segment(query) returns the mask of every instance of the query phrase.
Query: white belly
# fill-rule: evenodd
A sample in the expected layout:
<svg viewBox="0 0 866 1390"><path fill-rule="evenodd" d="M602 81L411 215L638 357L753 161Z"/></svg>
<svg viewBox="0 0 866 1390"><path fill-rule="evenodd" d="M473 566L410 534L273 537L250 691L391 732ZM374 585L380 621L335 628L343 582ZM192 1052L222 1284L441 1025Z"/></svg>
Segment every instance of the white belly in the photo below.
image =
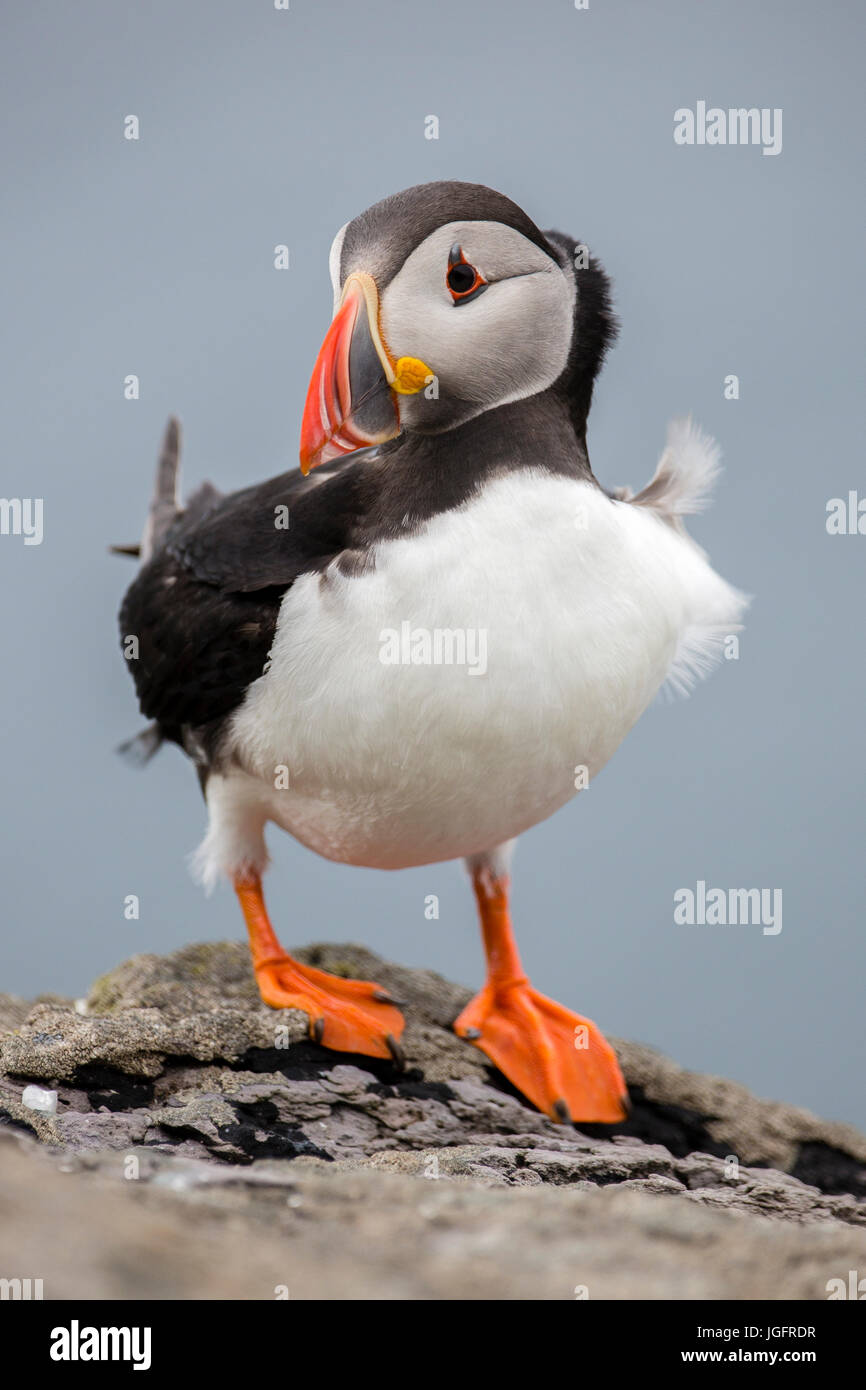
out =
<svg viewBox="0 0 866 1390"><path fill-rule="evenodd" d="M285 598L269 663L233 721L233 742L241 765L254 780L267 816L321 854L341 861L384 868L404 867L477 853L501 843L548 816L573 795L583 767L590 779L602 768L667 677L679 646L690 629L737 624L740 597L713 572L697 547L645 509L611 501L594 486L531 471L495 480L472 504L434 519L420 533L376 547L374 568L358 577L344 577L337 568L297 581Z"/></svg>

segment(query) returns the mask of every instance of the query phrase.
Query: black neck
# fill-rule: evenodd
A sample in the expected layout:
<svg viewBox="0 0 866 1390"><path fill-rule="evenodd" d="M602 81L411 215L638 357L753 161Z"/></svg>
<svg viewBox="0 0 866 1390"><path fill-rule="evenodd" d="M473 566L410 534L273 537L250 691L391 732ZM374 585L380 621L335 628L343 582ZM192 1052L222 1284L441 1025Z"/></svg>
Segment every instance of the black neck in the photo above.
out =
<svg viewBox="0 0 866 1390"><path fill-rule="evenodd" d="M383 447L367 466L371 489L368 516L373 529L405 529L407 515L411 525L464 503L490 477L528 467L574 478L594 481L584 442L576 433L568 401L554 388L529 398L485 412L453 430L433 435L408 432Z"/></svg>

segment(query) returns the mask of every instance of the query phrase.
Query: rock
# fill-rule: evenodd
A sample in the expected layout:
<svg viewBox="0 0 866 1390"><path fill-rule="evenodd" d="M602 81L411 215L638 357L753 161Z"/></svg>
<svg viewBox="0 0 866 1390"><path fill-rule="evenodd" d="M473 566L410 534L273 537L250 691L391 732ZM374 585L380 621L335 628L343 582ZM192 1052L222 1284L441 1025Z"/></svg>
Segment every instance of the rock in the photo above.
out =
<svg viewBox="0 0 866 1390"><path fill-rule="evenodd" d="M31 1139L0 1130L0 1270L40 1273L49 1299L269 1299L288 1295L292 1300L519 1299L825 1299L828 1281L865 1266L866 1232L830 1219L817 1226L715 1209L626 1182L599 1187L593 1183L551 1184L534 1168L521 1169L519 1151L464 1148L380 1154L374 1158L332 1164L313 1158L259 1160L244 1167L143 1149L136 1178L128 1155L89 1152L60 1159ZM535 1174L533 1181L513 1181L523 1171Z"/></svg>
<svg viewBox="0 0 866 1390"><path fill-rule="evenodd" d="M334 973L375 979L404 1005L406 1066L326 1051L310 1041L304 1014L267 1009L259 1000L245 945L229 944L188 947L166 958L137 956L95 983L84 1006L48 997L30 1006L0 995L0 1207L0 1245L27 1252L14 1265L54 1271L56 1289L76 1292L83 1259L85 1297L273 1297L273 1285L293 1283L292 1297L574 1298L574 1285L591 1285L591 1297L826 1297L825 1282L866 1261L866 1139L855 1130L779 1103L761 1101L735 1082L688 1072L642 1044L615 1042L633 1100L632 1114L621 1127L559 1127L529 1107L482 1055L449 1031L470 993L432 973L390 965L359 946L315 946L296 954ZM26 1086L57 1092L56 1114L31 1109L21 1101ZM148 1258L167 1263L170 1292L150 1293ZM234 1240L245 1231L242 1263L228 1254L227 1212ZM122 1255L124 1243L152 1251L143 1265ZM168 1234L180 1230L183 1250L171 1253Z"/></svg>

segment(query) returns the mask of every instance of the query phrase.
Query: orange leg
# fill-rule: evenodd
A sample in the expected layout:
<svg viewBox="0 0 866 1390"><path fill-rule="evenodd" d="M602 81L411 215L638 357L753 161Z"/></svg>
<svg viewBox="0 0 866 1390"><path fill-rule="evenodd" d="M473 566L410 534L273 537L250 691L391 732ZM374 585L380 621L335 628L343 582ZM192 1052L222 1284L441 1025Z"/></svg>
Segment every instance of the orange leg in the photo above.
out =
<svg viewBox="0 0 866 1390"><path fill-rule="evenodd" d="M398 1041L405 1025L403 1017L393 1001L376 983L344 979L297 962L285 952L274 932L265 907L260 877L235 878L234 884L248 929L253 966L262 999L273 1008L297 1008L309 1016L311 1037L323 1047L403 1061Z"/></svg>
<svg viewBox="0 0 866 1390"><path fill-rule="evenodd" d="M594 1024L533 990L524 972L512 933L507 879L494 880L482 869L472 876L479 909L488 970L485 986L453 1024L456 1032L479 1047L536 1107L558 1122L615 1123L626 1117L627 1091L615 1054Z"/></svg>

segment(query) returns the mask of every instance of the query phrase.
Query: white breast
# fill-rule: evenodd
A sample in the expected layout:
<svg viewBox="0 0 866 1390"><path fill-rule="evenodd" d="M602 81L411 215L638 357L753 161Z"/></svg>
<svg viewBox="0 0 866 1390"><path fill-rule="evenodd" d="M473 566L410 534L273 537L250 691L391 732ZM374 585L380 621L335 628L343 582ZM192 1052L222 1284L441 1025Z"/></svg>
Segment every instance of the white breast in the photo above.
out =
<svg viewBox="0 0 866 1390"><path fill-rule="evenodd" d="M678 652L693 633L735 628L742 609L742 598L714 573L698 548L648 509L610 500L594 486L529 470L497 479L466 507L436 517L419 533L376 546L370 572L347 578L335 566L297 581L284 600L269 665L233 721L232 742L242 767L256 780L264 814L326 857L377 867L402 867L476 853L507 840L552 813L575 793L576 768L586 767L590 779L602 768L664 681ZM425 657L425 633L429 639L431 665L399 659ZM242 796L253 793L248 776Z"/></svg>

